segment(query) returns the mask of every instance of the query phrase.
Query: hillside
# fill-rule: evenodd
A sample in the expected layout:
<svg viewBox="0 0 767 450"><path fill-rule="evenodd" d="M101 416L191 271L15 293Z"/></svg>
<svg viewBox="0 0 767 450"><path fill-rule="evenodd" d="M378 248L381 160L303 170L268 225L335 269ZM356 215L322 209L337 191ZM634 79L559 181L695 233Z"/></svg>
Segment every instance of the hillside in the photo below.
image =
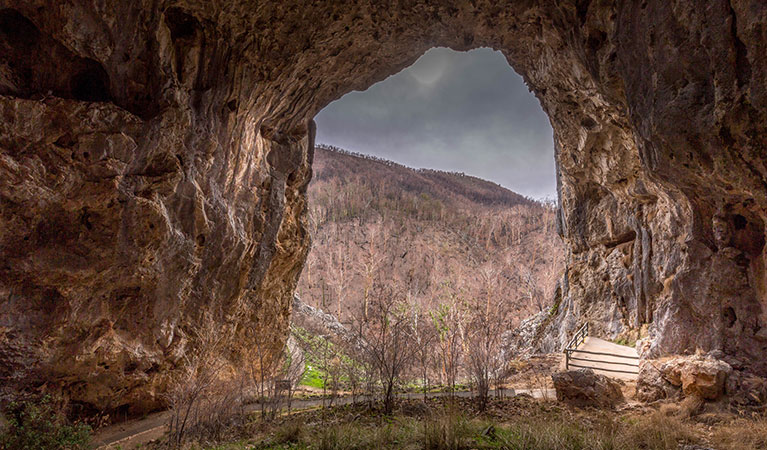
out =
<svg viewBox="0 0 767 450"><path fill-rule="evenodd" d="M466 175L429 170L415 170L392 162L350 153L326 146L318 146L315 154L313 179L309 187L310 225L313 242L297 291L306 303L330 312L344 321L355 315L364 314L370 297L384 290L403 299L430 307L445 303L485 297L501 298L509 311L509 327L515 326L522 318L546 308L550 302L555 281L563 269L563 245L554 230L554 206L528 199L493 183Z"/></svg>

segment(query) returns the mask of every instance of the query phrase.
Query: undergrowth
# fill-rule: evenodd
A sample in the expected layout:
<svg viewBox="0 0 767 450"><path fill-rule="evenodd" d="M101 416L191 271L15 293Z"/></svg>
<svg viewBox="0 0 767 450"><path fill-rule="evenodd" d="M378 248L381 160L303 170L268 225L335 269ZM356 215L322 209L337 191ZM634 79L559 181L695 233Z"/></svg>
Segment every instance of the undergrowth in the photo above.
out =
<svg viewBox="0 0 767 450"><path fill-rule="evenodd" d="M13 402L3 408L6 422L0 431L0 449L17 450L46 450L69 449L77 450L90 448L91 429L87 424L71 424L49 395L39 399Z"/></svg>
<svg viewBox="0 0 767 450"><path fill-rule="evenodd" d="M479 416L459 401L453 404L431 402L426 407L418 401L401 402L398 414L386 416L360 408L339 408L335 413L331 410L317 415L298 415L260 435L216 448L220 450L267 449L277 450L294 449L318 450L388 449L465 450L474 449L545 450L676 450L685 445L712 445L711 436L706 436L693 423L665 415L658 411L630 413L621 413L593 410L577 411L551 404L540 403L533 400L518 401L513 400L495 401L491 413ZM740 440L756 447L741 447L737 442L725 446L723 438L716 438L716 449L762 448L763 442L750 431L750 437L740 436Z"/></svg>

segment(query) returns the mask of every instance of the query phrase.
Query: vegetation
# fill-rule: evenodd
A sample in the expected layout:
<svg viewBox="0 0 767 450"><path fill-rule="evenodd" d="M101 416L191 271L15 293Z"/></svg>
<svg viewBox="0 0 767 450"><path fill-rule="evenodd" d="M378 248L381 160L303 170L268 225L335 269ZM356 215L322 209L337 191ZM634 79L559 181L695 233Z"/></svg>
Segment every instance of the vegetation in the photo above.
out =
<svg viewBox="0 0 767 450"><path fill-rule="evenodd" d="M479 274L491 272L496 293L513 312L506 320L511 328L519 319L543 310L553 296L554 281L563 270L562 244L555 232L555 205L527 199L495 184L461 174L413 169L374 158L362 157L335 149L318 147L315 154L313 179L308 189L310 228L313 244L297 290L307 303L320 308L344 322L367 312L371 291L378 282L395 286L406 301L433 309L450 298L469 299L486 296L487 281Z"/></svg>
<svg viewBox="0 0 767 450"><path fill-rule="evenodd" d="M80 423L71 424L62 412L61 408L54 402L50 396L45 396L40 399L16 402L12 402L3 409L7 422L1 429L0 438L0 449L27 450L84 449L90 448L90 436L91 430L88 425Z"/></svg>
<svg viewBox="0 0 767 450"><path fill-rule="evenodd" d="M685 445L711 446L724 450L764 448L767 436L767 424L764 419L753 420L737 419L732 422L711 426L667 416L655 409L621 413L594 410L574 411L548 403L521 398L490 401L488 412L481 414L469 404L458 400L450 402L436 400L400 402L393 416L384 416L373 410L350 406L333 408L318 421L317 412L306 412L295 415L267 429L262 429L229 444L210 447L222 450L259 449L304 449L308 450L341 449L430 449L438 450L471 449L579 450L583 449L616 450L677 450Z"/></svg>

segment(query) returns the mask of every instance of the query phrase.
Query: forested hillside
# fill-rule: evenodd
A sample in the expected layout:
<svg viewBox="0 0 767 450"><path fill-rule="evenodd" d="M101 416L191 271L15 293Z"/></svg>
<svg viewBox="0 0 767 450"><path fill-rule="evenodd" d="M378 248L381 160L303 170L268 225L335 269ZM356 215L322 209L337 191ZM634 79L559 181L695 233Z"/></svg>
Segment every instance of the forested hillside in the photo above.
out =
<svg viewBox="0 0 767 450"><path fill-rule="evenodd" d="M486 299L487 304L502 305L510 327L516 326L519 320L549 306L555 282L563 269L563 246L554 229L555 206L525 198L496 184L466 175L429 170L414 170L401 165L324 146L317 146L314 163L314 177L309 187L310 223L313 244L297 291L305 302L331 313L343 321L366 314L372 298L383 295L433 309L442 305L476 304L478 299Z"/></svg>

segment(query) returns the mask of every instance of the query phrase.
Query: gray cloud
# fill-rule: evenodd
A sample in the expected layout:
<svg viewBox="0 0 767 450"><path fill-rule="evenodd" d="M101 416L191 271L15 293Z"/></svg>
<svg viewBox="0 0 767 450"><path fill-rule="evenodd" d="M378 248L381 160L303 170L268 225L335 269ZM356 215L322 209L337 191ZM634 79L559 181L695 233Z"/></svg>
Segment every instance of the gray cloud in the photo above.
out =
<svg viewBox="0 0 767 450"><path fill-rule="evenodd" d="M463 172L496 182L518 193L535 198L556 197L552 128L537 99L528 90L520 76L514 72L500 53L489 49L479 49L464 53L438 47L429 51L412 66L362 92L352 92L328 106L317 115L318 133L317 141L354 151L378 156L410 166Z"/></svg>

